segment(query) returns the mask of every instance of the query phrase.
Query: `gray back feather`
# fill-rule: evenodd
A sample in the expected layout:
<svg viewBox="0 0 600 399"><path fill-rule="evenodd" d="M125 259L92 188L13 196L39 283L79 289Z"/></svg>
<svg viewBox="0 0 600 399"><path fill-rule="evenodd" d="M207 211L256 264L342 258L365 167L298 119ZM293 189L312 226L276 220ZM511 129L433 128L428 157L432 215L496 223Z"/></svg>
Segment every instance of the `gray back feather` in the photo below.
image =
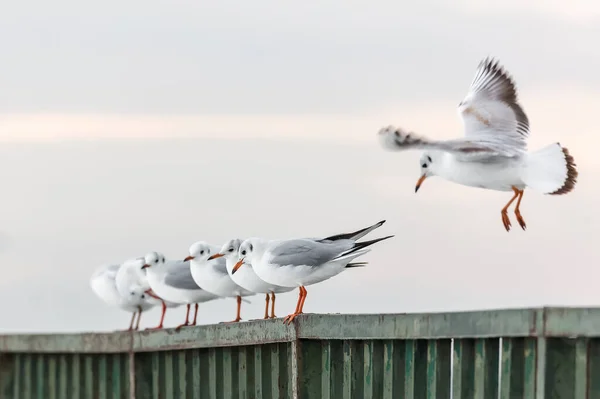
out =
<svg viewBox="0 0 600 399"><path fill-rule="evenodd" d="M166 274L164 280L166 284L175 288L181 289L192 290L199 290L200 288L196 283L193 278L191 272L189 262L180 262L180 261L171 265L170 265L169 270Z"/></svg>
<svg viewBox="0 0 600 399"><path fill-rule="evenodd" d="M299 266L303 265L316 267L326 263L334 259L346 250L350 249L354 246L354 242L350 240L339 240L331 242L319 242L307 239L296 239L281 242L270 249L272 256L270 261L274 264L282 266Z"/></svg>

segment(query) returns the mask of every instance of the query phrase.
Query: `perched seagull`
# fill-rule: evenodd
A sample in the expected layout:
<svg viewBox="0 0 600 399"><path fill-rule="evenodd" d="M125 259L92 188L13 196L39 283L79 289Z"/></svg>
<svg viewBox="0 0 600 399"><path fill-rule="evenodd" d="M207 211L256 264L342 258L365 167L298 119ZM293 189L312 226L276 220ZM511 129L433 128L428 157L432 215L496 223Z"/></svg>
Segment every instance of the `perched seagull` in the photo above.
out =
<svg viewBox="0 0 600 399"><path fill-rule="evenodd" d="M142 312L151 308L155 305L152 302L148 301L144 291L139 289L135 289L129 292L129 295L122 296L117 289L115 280L118 271L121 265L104 265L95 270L90 280L91 288L98 297L111 306L116 306L128 312L132 312L132 316L128 330L138 330ZM137 323L135 321L137 314Z"/></svg>
<svg viewBox="0 0 600 399"><path fill-rule="evenodd" d="M233 268L239 259L239 255L238 251L242 241L241 239L232 239L225 243L219 252L212 255L207 259L211 260L224 257L226 261L226 268L229 275L234 282L241 287L249 291L256 293L264 293L266 296L265 312L264 319L275 318L275 294L288 292L294 289L294 287L284 287L268 283L258 277L250 263L244 263L244 267L239 269L237 273L233 273ZM269 302L271 302L271 313L269 317Z"/></svg>
<svg viewBox="0 0 600 399"><path fill-rule="evenodd" d="M233 271L234 266L240 258L239 252L239 248L243 240L237 239L233 239L224 244L220 252L209 257L209 259L214 259L225 255L227 270L230 276L237 284L250 291L258 293L267 293L266 299L265 320L268 316L267 311L269 299L268 294L272 293L271 308L271 318L275 317L274 311L275 301L275 293L287 292L294 289L296 286L284 287L269 283L263 280L257 275L248 259L243 263L245 267L237 269L235 273ZM377 228L381 227L385 223L385 219L373 225L350 233L343 233L320 239L323 242L330 242L341 239L350 239L357 240L361 238ZM346 267L358 266L363 264L356 263ZM308 238L312 240L320 240L317 238Z"/></svg>
<svg viewBox="0 0 600 399"><path fill-rule="evenodd" d="M153 292L162 299L175 303L182 304L186 304L187 308L185 322L175 328L176 330L182 327L190 325L189 318L191 304L195 304L194 318L191 324L194 327L197 323L198 304L217 298L218 297L200 288L195 282L192 276L189 262L179 261L167 261L162 253L155 252L150 252L144 258L144 264L140 267L146 270L148 282Z"/></svg>
<svg viewBox="0 0 600 399"><path fill-rule="evenodd" d="M125 295L129 292L136 290L141 290L151 298L145 298L157 305L159 304L162 306L162 310L160 322L158 326L151 329L159 329L163 328L163 323L167 308L179 307L179 304L164 300L154 293L151 289L147 279L146 270L141 268L145 262L145 258L136 258L124 262L119 269L115 278L117 290L119 291L121 295Z"/></svg>
<svg viewBox="0 0 600 399"><path fill-rule="evenodd" d="M237 310L236 317L232 322L239 322L241 319L241 307L242 297L247 296L254 295L254 293L244 289L235 283L228 274L226 267L226 262L224 258L209 259L211 255L219 252L219 248L202 241L190 245L189 254L183 261L190 261L190 269L194 280L199 287L215 295L222 297L236 297L237 301Z"/></svg>
<svg viewBox="0 0 600 399"><path fill-rule="evenodd" d="M379 137L383 146L391 150L423 149L427 151L420 157L421 175L415 188L416 192L428 176L438 176L458 184L500 191L511 191L515 194L501 211L502 222L506 230L510 231L511 223L507 213L509 207L516 199L515 214L519 225L525 230L526 224L519 210L525 187L529 187L544 194L559 195L571 192L576 185L578 173L573 158L567 149L556 142L534 152L527 152L527 141L530 131L528 118L518 101L515 85L509 74L492 58L485 58L479 65L467 95L458 107L464 126L465 137L442 141L431 140L400 128L390 126L379 130Z"/></svg>
<svg viewBox="0 0 600 399"><path fill-rule="evenodd" d="M239 248L239 260L233 268L232 273L237 272L246 261L253 265L253 269L260 278L272 284L290 287L298 287L300 292L295 312L287 316L283 321L290 323L295 317L303 312L303 308L307 293L306 286L318 283L339 274L346 268L364 266L366 263L351 263L352 260L370 251L367 247L377 242L393 237L389 236L359 243L354 239L344 238L348 235L343 234L322 239L267 240L258 238L251 238L244 241Z"/></svg>

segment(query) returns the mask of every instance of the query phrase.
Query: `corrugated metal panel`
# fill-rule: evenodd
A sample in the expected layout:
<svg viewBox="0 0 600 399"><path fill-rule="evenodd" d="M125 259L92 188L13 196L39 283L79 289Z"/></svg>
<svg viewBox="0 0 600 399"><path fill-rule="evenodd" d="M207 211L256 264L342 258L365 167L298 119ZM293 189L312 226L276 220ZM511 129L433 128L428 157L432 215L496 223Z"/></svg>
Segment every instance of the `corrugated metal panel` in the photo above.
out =
<svg viewBox="0 0 600 399"><path fill-rule="evenodd" d="M0 392L3 398L27 399L32 398L54 399L71 398L85 399L94 398L107 398L122 399L129 398L129 363L127 354L99 354L95 355L61 354L37 354L15 353L7 355L2 355L2 368L0 372Z"/></svg>
<svg viewBox="0 0 600 399"><path fill-rule="evenodd" d="M176 332L172 330L131 333L15 336L0 336L0 398L86 398L153 398L261 399L282 398L365 399L466 398L566 398L583 399L600 398L600 311L596 309L526 309L500 311L410 315L306 315L299 318L290 326L285 326L278 320L190 328Z"/></svg>
<svg viewBox="0 0 600 399"><path fill-rule="evenodd" d="M138 398L161 398L170 399L205 398L209 399L230 398L282 399L292 397L292 384L290 343L277 343L275 344L183 350L141 353L136 355L136 393Z"/></svg>
<svg viewBox="0 0 600 399"><path fill-rule="evenodd" d="M375 399L410 398L450 398L451 374L450 357L451 341L445 340L304 340L300 341L301 355L299 362L300 398L346 399L355 398Z"/></svg>

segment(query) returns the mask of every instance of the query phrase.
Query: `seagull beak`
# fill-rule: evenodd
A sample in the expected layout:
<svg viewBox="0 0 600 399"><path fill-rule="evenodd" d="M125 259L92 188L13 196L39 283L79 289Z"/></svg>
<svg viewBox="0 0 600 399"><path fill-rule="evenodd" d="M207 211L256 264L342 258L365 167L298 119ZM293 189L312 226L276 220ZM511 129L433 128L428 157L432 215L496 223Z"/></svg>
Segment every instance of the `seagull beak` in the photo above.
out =
<svg viewBox="0 0 600 399"><path fill-rule="evenodd" d="M213 255L208 258L208 260L211 260L219 258L224 256L225 255L221 253L217 253Z"/></svg>
<svg viewBox="0 0 600 399"><path fill-rule="evenodd" d="M233 274L242 266L244 262L244 257L237 262L232 270L232 274Z"/></svg>
<svg viewBox="0 0 600 399"><path fill-rule="evenodd" d="M426 174L423 174L419 179L417 182L415 189L415 193L417 193L424 180L428 177L427 176Z"/></svg>
<svg viewBox="0 0 600 399"><path fill-rule="evenodd" d="M188 257L184 258L184 262L186 262L194 259L194 256L186 256Z"/></svg>
<svg viewBox="0 0 600 399"><path fill-rule="evenodd" d="M151 266L148 264L144 264L141 268L141 269L145 269Z"/></svg>

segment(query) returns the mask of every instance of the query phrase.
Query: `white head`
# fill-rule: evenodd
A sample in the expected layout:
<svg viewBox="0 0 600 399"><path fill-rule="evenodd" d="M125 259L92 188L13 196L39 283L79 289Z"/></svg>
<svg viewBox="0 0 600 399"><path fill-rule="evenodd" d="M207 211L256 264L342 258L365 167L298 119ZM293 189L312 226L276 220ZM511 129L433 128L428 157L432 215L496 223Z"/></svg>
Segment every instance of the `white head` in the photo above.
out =
<svg viewBox="0 0 600 399"><path fill-rule="evenodd" d="M151 268L155 268L163 266L165 264L166 260L163 254L156 252L152 251L145 255L144 259L144 263L142 267L142 269Z"/></svg>
<svg viewBox="0 0 600 399"><path fill-rule="evenodd" d="M420 165L420 169L421 175L417 182L415 189L415 193L418 191L424 180L428 177L437 175L435 173L436 168L439 163L440 159L440 153L433 151L423 153L419 161Z"/></svg>
<svg viewBox="0 0 600 399"><path fill-rule="evenodd" d="M239 259L238 261L232 270L232 274L236 272L243 264L248 263L253 264L255 260L263 255L265 245L266 241L259 238L250 238L243 241L240 245L238 251L238 255Z"/></svg>
<svg viewBox="0 0 600 399"><path fill-rule="evenodd" d="M143 300L146 298L146 294L144 289L142 288L144 287L130 287L130 300L135 301Z"/></svg>
<svg viewBox="0 0 600 399"><path fill-rule="evenodd" d="M186 261L195 260L200 262L208 260L211 256L211 249L209 244L203 241L199 241L191 245L189 249L189 255L183 260Z"/></svg>
<svg viewBox="0 0 600 399"><path fill-rule="evenodd" d="M224 257L227 259L233 259L238 260L238 251L241 244L243 240L239 239L231 239L224 244L219 252L211 255L208 259L209 260L215 259L220 257Z"/></svg>

